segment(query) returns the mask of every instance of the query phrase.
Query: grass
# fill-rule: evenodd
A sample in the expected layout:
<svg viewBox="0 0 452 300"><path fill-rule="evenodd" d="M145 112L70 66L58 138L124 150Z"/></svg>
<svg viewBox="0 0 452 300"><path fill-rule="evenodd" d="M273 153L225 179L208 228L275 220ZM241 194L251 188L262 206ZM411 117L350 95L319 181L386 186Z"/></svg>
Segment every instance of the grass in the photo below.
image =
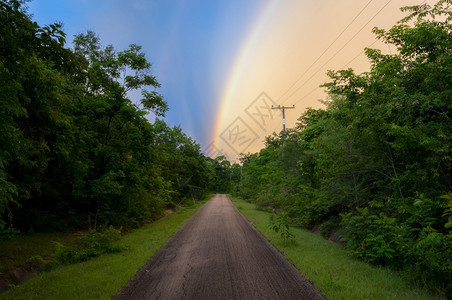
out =
<svg viewBox="0 0 452 300"><path fill-rule="evenodd" d="M294 243L286 243L279 234L275 233L269 226L270 213L256 209L255 205L236 198L231 198L236 206L270 242L284 254L291 263L329 299L441 299L441 296L433 295L427 290L414 286L401 277L399 273L383 268L375 267L353 258L339 245L324 239L320 236L305 230L296 228L290 228L295 237Z"/></svg>
<svg viewBox="0 0 452 300"><path fill-rule="evenodd" d="M55 252L55 247L54 242L58 242L67 245L72 245L76 238L74 234L68 233L63 233L41 233L30 235L21 236L8 241L0 241L0 272L4 272L14 268L15 267L24 265L31 257L36 256L46 257Z"/></svg>
<svg viewBox="0 0 452 300"><path fill-rule="evenodd" d="M185 207L176 212L153 223L144 226L124 236L120 241L120 245L127 246L128 250L120 253L104 255L85 262L58 267L48 272L41 272L21 285L14 287L6 293L0 294L0 299L111 299L146 262L170 238L176 233L179 229L206 201L201 201L189 206Z"/></svg>

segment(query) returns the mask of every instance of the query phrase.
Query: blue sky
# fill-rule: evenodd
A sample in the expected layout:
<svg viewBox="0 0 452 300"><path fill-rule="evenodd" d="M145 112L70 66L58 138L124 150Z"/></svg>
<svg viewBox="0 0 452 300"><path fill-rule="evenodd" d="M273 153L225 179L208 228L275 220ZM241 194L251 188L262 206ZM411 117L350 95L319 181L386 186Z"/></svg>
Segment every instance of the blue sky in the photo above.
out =
<svg viewBox="0 0 452 300"><path fill-rule="evenodd" d="M368 47L380 49L385 53L395 53L397 49L378 41L371 32L374 26L389 29L406 14L398 9L403 6L419 4L425 0L339 0L131 0L34 0L29 3L29 12L40 25L62 21L70 43L74 34L92 30L99 35L104 45L112 44L119 51L133 43L141 45L148 59L153 65L153 72L162 85L160 92L171 107L164 120L171 126L180 125L185 133L194 138L208 155L226 154L232 161L237 160L240 152L257 152L264 144L265 137L282 129L281 111L270 110L271 104L296 107L286 113L286 128L294 127L299 117L308 107L319 108L323 106L319 100L325 100L329 97L320 86L329 80L326 74L328 70L336 70L352 67L357 73L369 71L369 64L363 50ZM243 136L232 135L239 132Z"/></svg>
<svg viewBox="0 0 452 300"><path fill-rule="evenodd" d="M236 0L220 1L205 0L201 1L180 0L158 1L133 0L129 1L113 0L98 0L94 1L84 0L36 0L29 3L29 13L41 26L57 22L63 23L70 47L73 35L91 30L98 34L104 45L112 44L117 50L123 50L130 44L135 43L142 46L147 58L153 65L153 73L162 85L159 90L170 107L165 120L171 126L180 125L184 131L204 147L209 141L219 104L217 99L231 67L231 62L239 49L241 43L259 11L264 1L240 1Z"/></svg>

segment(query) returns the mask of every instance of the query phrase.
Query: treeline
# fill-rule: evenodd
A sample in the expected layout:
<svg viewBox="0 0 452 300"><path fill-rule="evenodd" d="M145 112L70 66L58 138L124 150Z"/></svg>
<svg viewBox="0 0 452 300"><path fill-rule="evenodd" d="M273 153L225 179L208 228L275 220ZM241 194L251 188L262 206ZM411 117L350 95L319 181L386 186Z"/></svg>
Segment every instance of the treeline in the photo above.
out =
<svg viewBox="0 0 452 300"><path fill-rule="evenodd" d="M243 155L240 160L243 165L243 184L236 180L237 194L262 206L285 211L291 216L294 225L310 228L319 226L320 232L327 237L335 230L339 230L352 254L371 263L406 270L422 283L426 283L451 295L452 287L452 160L451 156L452 142L452 18L451 1L440 1L434 6L422 5L404 9L410 15L388 31L377 28L373 30L379 39L397 49L397 54L384 54L378 50L367 48L365 52L371 63L371 71L357 75L352 69L329 72L330 82L324 85L328 89L330 97L325 109L309 109L299 119L297 126L286 133L267 137L265 148L258 153Z"/></svg>
<svg viewBox="0 0 452 300"><path fill-rule="evenodd" d="M222 155L215 158L208 158L210 164L213 168L214 174L212 185L212 190L218 193L235 193L239 187L240 183L242 172L241 166L237 163L230 163L226 157Z"/></svg>
<svg viewBox="0 0 452 300"><path fill-rule="evenodd" d="M59 23L41 27L28 16L21 0L0 1L0 231L18 229L25 231L59 230L84 227L94 228L105 224L136 227L145 220L155 217L166 207L175 207L188 198L198 198L210 189L214 174L213 167L200 151L200 146L177 127L171 129L160 119L151 124L145 117L149 111L162 117L169 108L156 89L161 85L151 73L151 67L140 46L134 45L123 51L117 51L111 46L103 47L98 37L92 32L76 35L71 49L65 47L65 35ZM134 104L128 97L128 91L139 90L142 96L140 104Z"/></svg>

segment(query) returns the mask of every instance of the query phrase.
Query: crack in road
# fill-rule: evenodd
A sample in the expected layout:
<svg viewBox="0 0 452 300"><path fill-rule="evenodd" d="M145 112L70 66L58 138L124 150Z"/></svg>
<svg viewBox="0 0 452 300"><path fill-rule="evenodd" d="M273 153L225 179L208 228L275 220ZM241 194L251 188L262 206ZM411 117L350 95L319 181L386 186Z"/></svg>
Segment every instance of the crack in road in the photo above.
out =
<svg viewBox="0 0 452 300"><path fill-rule="evenodd" d="M145 265L113 299L325 299L320 292L315 289L309 281L302 277L299 271L253 227L251 223L238 211L230 200L224 195L216 195L205 204Z"/></svg>

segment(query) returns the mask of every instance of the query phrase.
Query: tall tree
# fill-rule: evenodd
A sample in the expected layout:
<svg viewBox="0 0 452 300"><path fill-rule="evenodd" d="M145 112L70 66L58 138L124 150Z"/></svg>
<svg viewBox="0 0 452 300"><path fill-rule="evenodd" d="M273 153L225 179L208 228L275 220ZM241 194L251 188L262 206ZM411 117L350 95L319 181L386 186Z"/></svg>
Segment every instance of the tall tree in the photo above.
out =
<svg viewBox="0 0 452 300"><path fill-rule="evenodd" d="M133 44L123 51L116 51L112 46L102 47L99 38L91 31L75 36L73 49L65 48L65 35L59 23L41 27L30 19L23 7L22 0L0 1L0 91L2 95L0 111L0 234L5 227L14 226L22 230L48 230L87 226L96 228L100 224L138 226L142 221L156 216L168 203L175 192L179 199L201 195L210 184L211 172L198 145L179 128L169 129L160 120L151 125L145 116L149 112L162 117L169 108L157 90L160 85L151 72L151 66L140 47ZM141 91L140 103L133 103L128 96L131 90ZM177 166L164 165L177 162Z"/></svg>
<svg viewBox="0 0 452 300"><path fill-rule="evenodd" d="M268 138L266 147L257 154L243 156L244 186L241 194L260 204L286 210L298 225L309 227L317 225L327 237L333 228L341 226L351 253L371 263L409 269L419 280L441 289L445 293L450 293L452 245L450 219L450 198L452 166L451 152L452 146L452 75L452 0L441 0L432 6L425 4L402 9L410 14L389 30L373 29L376 36L388 44L395 45L398 50L396 54L384 54L378 49L365 49L371 64L370 72L356 74L352 69L327 72L331 79L325 86L331 98L325 109L307 110L301 117L295 131L293 144L276 137ZM282 174L292 174L294 190L288 189ZM299 173L294 169L295 156ZM284 202L276 195L283 195Z"/></svg>

